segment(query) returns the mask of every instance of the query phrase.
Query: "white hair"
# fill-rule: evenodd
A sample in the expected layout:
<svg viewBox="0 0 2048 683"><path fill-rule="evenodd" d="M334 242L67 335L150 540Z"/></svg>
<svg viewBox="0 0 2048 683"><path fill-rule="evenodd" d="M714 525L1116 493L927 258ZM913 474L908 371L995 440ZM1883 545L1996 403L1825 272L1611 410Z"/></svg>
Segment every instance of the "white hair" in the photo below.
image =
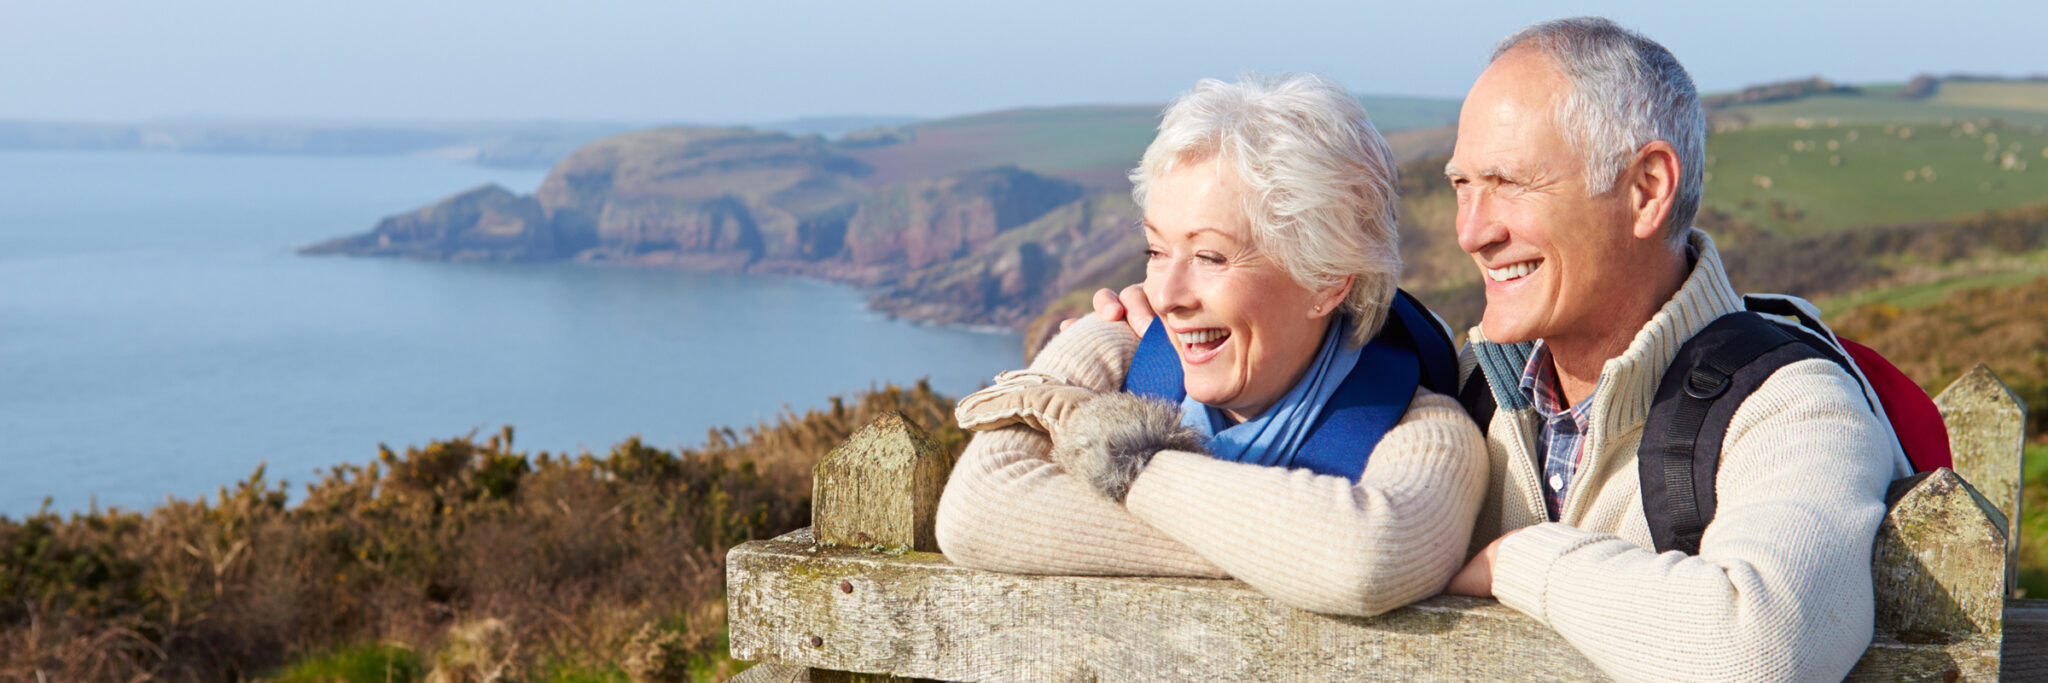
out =
<svg viewBox="0 0 2048 683"><path fill-rule="evenodd" d="M1313 74L1288 74L1275 77L1246 76L1234 84L1206 78L1167 107L1157 135L1130 176L1135 202L1144 208L1152 179L1168 174L1177 164L1212 160L1233 171L1246 189L1244 210L1252 229L1253 247L1269 255L1302 287L1315 292L1340 283L1348 275L1354 279L1341 307L1355 320L1353 341L1363 345L1379 332L1396 289L1401 268L1396 220L1397 170L1391 151L1354 96Z"/></svg>
<svg viewBox="0 0 2048 683"><path fill-rule="evenodd" d="M1698 213L1704 186L1705 119L1694 82L1676 57L1660 44L1601 17L1577 17L1544 22L1525 27L1500 43L1491 57L1493 61L1524 43L1548 57L1565 75L1571 85L1552 115L1572 147L1585 161L1590 195L1608 192L1643 145L1662 140L1673 146L1681 166L1677 197L1663 227L1667 239L1681 240Z"/></svg>

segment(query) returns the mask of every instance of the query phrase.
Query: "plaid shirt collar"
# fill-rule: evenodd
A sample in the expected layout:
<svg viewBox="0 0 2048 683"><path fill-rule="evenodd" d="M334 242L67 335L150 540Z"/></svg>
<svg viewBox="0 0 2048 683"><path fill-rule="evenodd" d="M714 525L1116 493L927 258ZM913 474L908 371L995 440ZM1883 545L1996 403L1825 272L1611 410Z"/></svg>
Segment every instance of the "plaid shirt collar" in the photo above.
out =
<svg viewBox="0 0 2048 683"><path fill-rule="evenodd" d="M1538 339L1535 344L1519 381L1519 387L1546 421L1566 413L1584 430L1588 423L1587 412L1590 406L1590 400L1583 400L1574 405L1566 406L1551 354L1544 341Z"/></svg>
<svg viewBox="0 0 2048 683"><path fill-rule="evenodd" d="M1552 521L1560 520L1565 499L1575 478L1578 464L1582 455L1589 424L1590 397L1566 408L1550 350L1540 339L1533 349L1520 381L1520 388L1530 399L1541 420L1539 430L1541 480L1538 484L1542 490L1547 516Z"/></svg>

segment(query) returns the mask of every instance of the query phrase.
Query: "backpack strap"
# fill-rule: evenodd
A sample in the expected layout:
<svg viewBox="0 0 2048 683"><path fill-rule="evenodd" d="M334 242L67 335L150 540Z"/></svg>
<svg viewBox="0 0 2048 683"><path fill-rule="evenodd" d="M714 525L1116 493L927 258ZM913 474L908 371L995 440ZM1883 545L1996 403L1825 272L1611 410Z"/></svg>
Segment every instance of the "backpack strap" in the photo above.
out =
<svg viewBox="0 0 2048 683"><path fill-rule="evenodd" d="M1474 369L1461 385L1456 396L1460 403L1477 425L1482 435L1486 433L1498 406L1492 391L1488 385L1485 369L1482 365Z"/></svg>
<svg viewBox="0 0 2048 683"><path fill-rule="evenodd" d="M1721 316L1684 343L1661 379L1646 422L1638 452L1638 470L1644 511L1657 552L1676 550L1696 555L1701 535L1714 516L1716 497L1713 485L1727 428L1744 400L1780 368L1802 360L1824 358L1844 363L1819 350L1827 344L1817 344L1758 314L1745 311Z"/></svg>
<svg viewBox="0 0 2048 683"><path fill-rule="evenodd" d="M1439 393L1454 396L1458 390L1457 346L1453 343L1448 330L1418 299L1404 290L1397 289L1379 339L1402 340L1419 358L1421 373L1419 384Z"/></svg>

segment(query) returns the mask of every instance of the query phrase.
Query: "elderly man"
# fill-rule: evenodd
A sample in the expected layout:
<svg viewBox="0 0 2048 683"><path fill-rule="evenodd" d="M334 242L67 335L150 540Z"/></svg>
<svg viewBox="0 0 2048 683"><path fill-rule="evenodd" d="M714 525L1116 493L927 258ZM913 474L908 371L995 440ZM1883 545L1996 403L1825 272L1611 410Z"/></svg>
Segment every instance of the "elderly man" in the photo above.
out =
<svg viewBox="0 0 2048 683"><path fill-rule="evenodd" d="M1484 377L1500 407L1486 426L1492 462L1491 488L1475 532L1476 554L1451 584L1450 592L1492 596L1551 626L1609 675L1625 679L1836 680L1848 672L1871 640L1874 607L1869 562L1889 480L1911 470L1854 378L1829 359L1804 359L1772 373L1737 409L1725 433L1711 487L1719 502L1693 553L1655 552L1639 479L1637 453L1653 397L1681 345L1719 317L1743 309L1710 238L1691 226L1703 192L1704 118L1691 77L1665 47L1603 19L1577 18L1532 25L1503 42L1463 103L1455 151L1445 172L1457 191L1457 238L1482 271L1487 301L1481 324L1470 332L1465 357ZM1527 356L1473 351L1526 342Z"/></svg>
<svg viewBox="0 0 2048 683"><path fill-rule="evenodd" d="M1683 345L1721 316L1744 310L1709 236L1691 227L1703 194L1704 116L1688 73L1665 47L1603 19L1577 18L1532 25L1503 42L1465 100L1447 177L1457 190L1457 238L1482 272L1487 303L1481 324L1469 332L1463 359L1467 377L1480 372L1495 412L1484 422L1491 462L1490 487L1474 530L1473 555L1446 591L1495 598L1554 628L1608 675L1629 680L1839 680L1870 643L1875 615L1869 560L1889 481L1911 469L1854 378L1824 357L1797 361L1774 372L1732 413L1709 484L1718 504L1691 552L1659 552L1645 509L1637 453L1659 384ZM1152 312L1140 291L1097 294L1097 314L1142 325Z"/></svg>

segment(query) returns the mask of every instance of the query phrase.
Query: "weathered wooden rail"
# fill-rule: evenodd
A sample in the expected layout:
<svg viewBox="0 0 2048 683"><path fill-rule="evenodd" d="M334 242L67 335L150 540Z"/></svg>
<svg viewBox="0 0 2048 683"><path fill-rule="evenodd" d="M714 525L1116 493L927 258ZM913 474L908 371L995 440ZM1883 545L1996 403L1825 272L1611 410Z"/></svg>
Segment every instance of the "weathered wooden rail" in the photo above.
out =
<svg viewBox="0 0 2048 683"><path fill-rule="evenodd" d="M953 680L1581 680L1600 677L1596 669L1552 630L1492 600L1440 596L1369 619L1319 615L1278 604L1235 580L1015 575L959 568L935 552L932 514L951 463L909 422L887 415L849 439L818 465L813 528L733 548L728 557L728 610L733 657L762 663L740 677L752 681L936 679ZM2048 680L2048 600L2012 599L2020 506L2025 405L1980 364L1936 398L1949 427L1956 466L1894 483L1872 561L1878 601L1876 638L1850 677L1854 680Z"/></svg>

